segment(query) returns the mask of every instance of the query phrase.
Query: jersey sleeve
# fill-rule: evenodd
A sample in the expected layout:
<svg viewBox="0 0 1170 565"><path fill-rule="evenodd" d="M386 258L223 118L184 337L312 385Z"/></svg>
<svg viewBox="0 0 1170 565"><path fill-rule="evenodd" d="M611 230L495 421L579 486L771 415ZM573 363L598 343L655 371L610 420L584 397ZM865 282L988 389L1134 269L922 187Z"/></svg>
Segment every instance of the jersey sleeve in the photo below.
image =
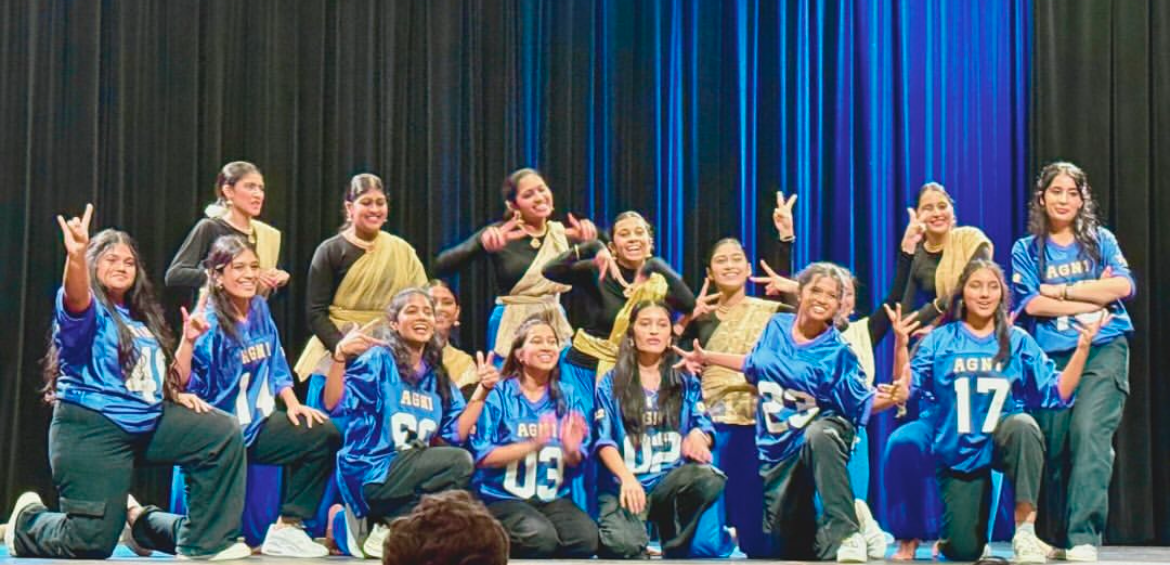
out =
<svg viewBox="0 0 1170 565"><path fill-rule="evenodd" d="M216 348L219 334L218 325L213 325L210 329L198 338L193 346L190 367L190 373L186 388L186 392L193 394L209 402L215 401L211 385L213 378L210 372L213 366L213 352Z"/></svg>
<svg viewBox="0 0 1170 565"><path fill-rule="evenodd" d="M917 345L910 360L911 382L912 391L928 396L933 396L933 372L936 343L941 335L941 328L936 328Z"/></svg>
<svg viewBox="0 0 1170 565"><path fill-rule="evenodd" d="M91 290L89 307L78 313L70 313L65 303L64 287L57 294L55 310L55 339L62 350L59 354L66 355L81 353L89 356L89 350L92 348L97 329L97 301Z"/></svg>
<svg viewBox="0 0 1170 565"><path fill-rule="evenodd" d="M448 385L449 389L449 402L447 407L443 411L440 426L440 430L441 438L447 443L454 446L462 446L466 442L459 438L458 427L458 421L463 412L466 407L466 402L460 390L454 382L450 381Z"/></svg>
<svg viewBox="0 0 1170 565"><path fill-rule="evenodd" d="M605 446L610 446L621 451L617 441L615 426L622 416L616 405L613 395L612 379L613 375L612 370L599 382L595 392L595 410L592 416L592 430L594 439L593 452L595 453Z"/></svg>
<svg viewBox="0 0 1170 565"><path fill-rule="evenodd" d="M343 396L339 404L341 414L354 414L363 411L379 412L384 409L378 386L378 381L383 370L397 372L397 367L393 362L385 363L389 356L383 347L379 346L370 349L346 366Z"/></svg>
<svg viewBox="0 0 1170 565"><path fill-rule="evenodd" d="M777 362L776 353L782 337L783 327L774 316L768 323L755 345L744 361L743 368L743 373L748 383L755 385L766 372L770 366Z"/></svg>
<svg viewBox="0 0 1170 565"><path fill-rule="evenodd" d="M1015 241L1012 250L1012 281L1013 301L1015 305L1014 315L1018 317L1025 312L1027 304L1038 296L1041 282L1036 255L1032 252L1031 237Z"/></svg>
<svg viewBox="0 0 1170 565"><path fill-rule="evenodd" d="M502 420L504 416L502 400L502 394L498 387L490 391L486 399L475 428L470 437L470 448L477 465L494 449L504 442Z"/></svg>
<svg viewBox="0 0 1170 565"><path fill-rule="evenodd" d="M685 388L685 402L690 407L689 414L689 421L684 423L683 435L689 434L692 429L699 429L713 438L715 434L714 426L703 400L700 379L691 375L682 375Z"/></svg>
<svg viewBox="0 0 1170 565"><path fill-rule="evenodd" d="M1130 284L1130 293L1123 300L1132 299L1136 294L1137 287L1128 263L1122 252L1114 234L1105 228L1099 228L1099 234L1100 248L1104 264L1112 269L1112 276L1126 278Z"/></svg>
<svg viewBox="0 0 1170 565"><path fill-rule="evenodd" d="M267 301L256 297L260 304L265 320L266 332L272 347L272 353L269 363L269 383L273 397L278 397L283 390L293 386L292 373L280 339L279 332L271 316Z"/></svg>
<svg viewBox="0 0 1170 565"><path fill-rule="evenodd" d="M867 425L871 414L874 395L874 391L866 383L864 373L855 354L846 346L831 361L834 365L828 369L833 372L832 385L829 391L829 400L842 416L858 427Z"/></svg>
<svg viewBox="0 0 1170 565"><path fill-rule="evenodd" d="M1041 348L1032 336L1022 330L1016 329L1020 336L1018 357L1021 365L1022 377L1018 382L1018 392L1024 405L1030 409L1056 409L1072 406L1073 396L1066 401L1061 398L1058 387L1061 376L1054 363Z"/></svg>

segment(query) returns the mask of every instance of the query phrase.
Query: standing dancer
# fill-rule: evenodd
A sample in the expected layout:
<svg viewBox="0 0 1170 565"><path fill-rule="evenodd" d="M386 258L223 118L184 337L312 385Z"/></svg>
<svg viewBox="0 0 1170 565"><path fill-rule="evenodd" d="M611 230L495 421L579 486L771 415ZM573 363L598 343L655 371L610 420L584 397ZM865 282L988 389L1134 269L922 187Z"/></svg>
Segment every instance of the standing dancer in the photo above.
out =
<svg viewBox="0 0 1170 565"><path fill-rule="evenodd" d="M205 328L190 320L183 328L182 345L174 357L169 353L173 342L132 238L124 232L107 229L90 238L89 227L94 208L88 205L82 219L58 217L67 258L62 289L57 293L54 325L45 369L45 396L55 407L49 434L49 457L60 500L60 512L49 512L36 493L23 493L15 503L4 537L10 557L104 559L111 555L124 528L129 524L131 546L197 558L234 559L250 556L250 548L237 542L244 491L244 445L236 423L223 413L198 414L192 409L198 402L191 395L178 392L165 375L172 362L180 368L190 364L190 345ZM138 464L179 464L186 472L193 501L188 518L139 506L129 494L134 467Z"/></svg>
<svg viewBox="0 0 1170 565"><path fill-rule="evenodd" d="M435 264L436 276L447 276L460 270L474 260L485 256L490 259L496 278L497 300L488 325L488 344L500 360L505 359L516 328L528 317L546 311L551 313L559 336L566 339L572 332L559 301L560 294L569 291L568 285L553 282L542 276L542 269L554 258L568 251L571 243L583 243L596 240L597 230L591 221L568 215L568 226L549 219L554 210L553 194L538 171L524 167L512 173L505 179L502 190L507 212L505 221L485 227L460 244L439 254Z"/></svg>
<svg viewBox="0 0 1170 565"><path fill-rule="evenodd" d="M662 302L644 302L634 306L627 335L620 346L615 368L599 382L596 393L595 436L594 451L606 470L599 479L601 555L622 558L645 557L648 544L647 521L656 525L666 558L690 557L692 541L704 511L720 497L727 479L723 473L710 465L714 430L706 413L698 380L672 366L672 320L668 307Z"/></svg>
<svg viewBox="0 0 1170 565"><path fill-rule="evenodd" d="M329 554L326 548L314 542L303 530L302 520L313 517L333 473L335 455L342 437L325 414L301 404L294 393L292 376L266 300L257 296L261 267L252 246L240 236L223 236L214 242L204 263L209 275L205 291L206 311L196 313L205 316L210 329L195 342L189 371L178 371L179 386L218 409L235 416L241 426L250 462L284 466L279 520L268 527L261 549L265 555L296 557L323 557Z"/></svg>
<svg viewBox="0 0 1170 565"><path fill-rule="evenodd" d="M1061 366L1069 365L1081 338L1076 327L1111 313L1111 319L1093 339L1074 407L1061 410L1032 412L1047 440L1047 459L1040 529L1056 548L1056 557L1079 561L1095 561L1106 524L1109 486L1113 469L1112 439L1119 426L1128 392L1128 337L1134 328L1122 302L1133 297L1137 288L1114 234L1099 224L1087 175L1073 163L1054 163L1045 167L1038 177L1029 212L1029 235L1013 244L1013 287L1018 303L1018 320L1030 327L1041 347Z"/></svg>
<svg viewBox="0 0 1170 565"><path fill-rule="evenodd" d="M313 334L294 367L296 374L303 380L314 374L325 375L345 331L383 318L386 306L398 292L409 287L422 287L427 281L423 266L412 247L403 239L382 231L388 212L388 201L381 179L371 174L359 174L352 178L345 195L346 222L339 233L321 243L315 251L308 274L307 309L308 322ZM314 378L307 397L310 405L317 403L324 380Z"/></svg>
<svg viewBox="0 0 1170 565"><path fill-rule="evenodd" d="M964 268L974 258L991 259L992 243L977 227L956 227L954 202L943 186L936 183L926 183L919 191L915 209L908 210L910 219L902 240L897 270L908 269L909 277L901 303L902 312L916 312L914 320L927 328L943 312ZM936 538L941 507L935 478L929 426L930 398L920 394L917 418L898 427L889 437L882 458L886 499L886 525L898 541L898 548L892 558L897 561L913 559L920 539Z"/></svg>
<svg viewBox="0 0 1170 565"><path fill-rule="evenodd" d="M1027 332L1011 326L1006 285L1001 268L993 262L978 258L970 263L960 278L959 289L949 303L944 323L920 342L906 372L910 326L903 324L898 313L891 313L897 329L894 375L903 375L899 387L904 387L906 377L912 377L913 387L932 395L936 402L929 421L938 479L944 506L939 551L949 560L968 561L980 558L986 544L991 492L991 469L1002 471L1015 487L1015 533L1012 541L1015 563L1045 563L1047 548L1035 534L1036 505L1044 461L1043 436L1034 419L1022 410L1066 406L1078 386L1092 342L1101 326L1100 318L1079 329L1075 349L1062 373Z"/></svg>
<svg viewBox="0 0 1170 565"><path fill-rule="evenodd" d="M586 408L583 394L575 391L572 384L561 381L560 340L548 320L533 318L522 323L516 333L503 369L504 379L488 396L471 441L477 468L475 483L489 510L503 525L511 541L511 556L515 558L588 558L598 551L598 530L594 521L569 498L569 483L580 471L589 449L589 428L584 419Z"/></svg>
<svg viewBox="0 0 1170 565"><path fill-rule="evenodd" d="M261 212L265 198L265 183L261 172L253 163L237 161L225 164L217 176L215 186L216 202L205 209L205 217L196 224L176 254L166 272L165 282L168 287L189 289L192 297L206 284L206 272L201 263L216 240L224 235L239 235L245 237L255 248L260 261L261 271L258 277L259 293L264 296L287 284L290 274L276 267L280 261L281 231L257 219Z"/></svg>
<svg viewBox="0 0 1170 565"><path fill-rule="evenodd" d="M877 397L867 385L857 357L832 324L839 310L843 283L838 265L815 263L805 268L798 277L799 304L796 314L774 314L750 355L707 352L696 341L692 352L677 350L691 366L711 364L742 372L758 389L756 440L764 485L764 530L773 536L775 556L787 559L836 559L842 562L865 562L868 557L881 558L862 535L867 525L858 522L847 466L856 429L866 424L871 413L891 407L895 402L891 387L880 388ZM819 495L824 507L824 523L819 529L813 495Z"/></svg>
<svg viewBox="0 0 1170 565"><path fill-rule="evenodd" d="M383 339L371 337L360 331L351 331L339 343L323 394L324 406L350 418L343 447L337 456L343 495L348 507L358 516L368 515L373 527L360 552L352 540L345 541L349 553L381 558L388 525L393 519L410 513L423 494L466 488L473 472L472 458L463 446L483 407L483 399L498 380L498 373L489 360L479 359L480 388L467 403L442 365L442 341L434 330L435 323L433 302L424 290L410 287L394 296L386 312L388 331L381 332Z"/></svg>

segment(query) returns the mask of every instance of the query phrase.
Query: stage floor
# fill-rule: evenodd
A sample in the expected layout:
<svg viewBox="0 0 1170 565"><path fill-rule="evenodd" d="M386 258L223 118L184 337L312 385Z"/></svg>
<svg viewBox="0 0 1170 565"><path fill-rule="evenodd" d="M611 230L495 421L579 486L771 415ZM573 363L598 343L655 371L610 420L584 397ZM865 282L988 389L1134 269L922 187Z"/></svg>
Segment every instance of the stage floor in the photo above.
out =
<svg viewBox="0 0 1170 565"><path fill-rule="evenodd" d="M1170 547L1133 547L1111 546L1101 549L1099 564L1170 563ZM337 565L348 562L357 563L362 562L348 558L334 557L322 559L295 559L255 556L239 562L257 565L312 565L316 563L326 563ZM120 547L110 561L126 563L138 562L143 563L156 563L164 560L174 561L173 557L161 554L148 558L135 557L125 547ZM0 565L26 565L60 563L80 563L86 561L42 559L22 559L10 558L0 543ZM775 564L795 564L808 562L786 561L754 561L738 559L688 560L671 561L655 559L653 561L663 563L685 563L689 565L714 565L732 562L753 562ZM595 560L513 560L514 563L555 563L561 565L595 565L605 563L630 563L628 561ZM995 555L1006 558L1010 558L1011 551L1009 543L995 543L993 547ZM919 551L917 563L930 563L929 551ZM907 562L885 561L870 561L871 564L881 563L902 564ZM1063 563L1055 560L1049 563ZM102 561L91 561L96 564Z"/></svg>

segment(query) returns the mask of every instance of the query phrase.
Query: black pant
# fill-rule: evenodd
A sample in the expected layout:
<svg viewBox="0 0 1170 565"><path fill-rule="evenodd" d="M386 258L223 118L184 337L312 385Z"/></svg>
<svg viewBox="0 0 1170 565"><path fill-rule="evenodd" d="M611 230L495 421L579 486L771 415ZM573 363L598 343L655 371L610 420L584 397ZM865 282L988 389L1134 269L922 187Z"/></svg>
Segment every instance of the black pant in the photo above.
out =
<svg viewBox="0 0 1170 565"><path fill-rule="evenodd" d="M937 473L944 508L939 543L939 551L950 560L971 561L979 559L988 540L987 529L991 499L991 469L984 469L970 473L963 473L940 468ZM992 468L1003 472L1014 485L1016 503L1036 504L1044 461L1043 438L1035 420L1027 414L1015 414L1000 420L993 435L993 449Z"/></svg>
<svg viewBox="0 0 1170 565"><path fill-rule="evenodd" d="M656 525L666 558L684 558L689 556L690 545L701 516L720 495L727 481L726 476L711 466L687 463L669 472L647 495L647 507L641 516L621 507L619 496L611 493L599 493L600 516L598 526L601 546L600 553L602 557L619 558L643 557L649 542L646 525L647 520Z"/></svg>
<svg viewBox="0 0 1170 565"><path fill-rule="evenodd" d="M189 519L148 507L133 528L134 539L147 548L190 556L212 555L234 543L239 534L244 498L245 474L245 449L236 419L220 411L200 415L176 404L164 403L162 415L153 433L129 434L98 412L62 401L56 405L49 433L49 451L53 477L60 499L60 512L51 512L43 507L28 509L12 527L16 528L16 550L23 557L104 559L112 554L126 519L126 504L135 465L180 465L186 473L189 505Z"/></svg>
<svg viewBox="0 0 1170 565"><path fill-rule="evenodd" d="M395 518L410 513L419 502L422 495L457 489L466 489L475 468L470 454L465 450L453 447L426 447L420 446L399 452L388 469L386 480L382 483L369 483L362 488L369 511L370 524L381 522L387 524Z"/></svg>
<svg viewBox="0 0 1170 565"><path fill-rule="evenodd" d="M332 422L314 423L311 429L303 418L298 425L293 425L284 410L277 410L267 417L247 452L249 461L263 464L282 465L283 469L281 517L306 519L314 516L329 481L332 477L337 452L342 441L341 435Z"/></svg>
<svg viewBox="0 0 1170 565"><path fill-rule="evenodd" d="M550 502L515 500L494 501L488 505L489 512L499 520L509 535L511 548L510 553L511 558L589 558L598 551L598 528L592 519L568 498L560 498Z"/></svg>
<svg viewBox="0 0 1170 565"><path fill-rule="evenodd" d="M852 424L839 416L816 418L805 430L805 441L798 454L786 460L761 470L764 483L764 531L771 533L775 542L776 556L785 559L833 559L842 539L860 531L847 465L851 454L855 432ZM824 521L818 525L814 494L819 494L824 508Z"/></svg>
<svg viewBox="0 0 1170 565"><path fill-rule="evenodd" d="M1101 545L1109 507L1108 497L1114 462L1113 438L1120 424L1129 389L1128 378L1128 343L1125 337L1119 337L1109 343L1092 347L1079 384L1074 405L1066 410L1042 410L1032 412L1046 439L1047 454L1037 527L1043 538L1060 547L1070 547L1084 544ZM1058 367L1063 368L1071 357L1071 353L1052 355Z"/></svg>

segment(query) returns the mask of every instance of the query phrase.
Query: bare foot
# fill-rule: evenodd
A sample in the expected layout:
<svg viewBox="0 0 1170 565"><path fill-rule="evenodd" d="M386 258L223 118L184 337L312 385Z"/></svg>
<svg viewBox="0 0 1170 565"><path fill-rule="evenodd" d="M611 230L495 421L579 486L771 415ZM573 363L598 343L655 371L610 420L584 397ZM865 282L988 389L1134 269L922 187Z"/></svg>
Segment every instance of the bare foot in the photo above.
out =
<svg viewBox="0 0 1170 565"><path fill-rule="evenodd" d="M911 540L897 540L898 547L896 552L892 555L890 559L896 561L914 561L917 548L919 544L919 540L915 539Z"/></svg>

